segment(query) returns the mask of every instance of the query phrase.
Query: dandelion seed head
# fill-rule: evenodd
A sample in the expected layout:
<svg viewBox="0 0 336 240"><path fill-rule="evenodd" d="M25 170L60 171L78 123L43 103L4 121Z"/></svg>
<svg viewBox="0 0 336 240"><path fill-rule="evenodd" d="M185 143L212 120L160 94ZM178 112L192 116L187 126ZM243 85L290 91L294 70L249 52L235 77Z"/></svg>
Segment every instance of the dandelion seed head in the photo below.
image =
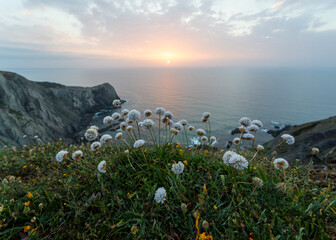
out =
<svg viewBox="0 0 336 240"><path fill-rule="evenodd" d="M278 159L275 159L273 163L275 168L279 170L286 169L287 169L289 165L287 161L285 159L281 158L276 158Z"/></svg>
<svg viewBox="0 0 336 240"><path fill-rule="evenodd" d="M175 174L179 175L180 173L181 175L184 170L185 165L180 161L179 162L172 165L172 170Z"/></svg>
<svg viewBox="0 0 336 240"><path fill-rule="evenodd" d="M108 134L104 134L100 139L101 144L104 144L110 142L112 140L112 136Z"/></svg>
<svg viewBox="0 0 336 240"><path fill-rule="evenodd" d="M247 127L251 125L251 121L250 118L244 117L240 119L239 122L240 125Z"/></svg>
<svg viewBox="0 0 336 240"><path fill-rule="evenodd" d="M72 159L75 160L76 160L82 157L83 156L83 152L80 150L76 151L72 154Z"/></svg>
<svg viewBox="0 0 336 240"><path fill-rule="evenodd" d="M116 112L112 114L112 118L113 120L117 120L122 116L118 113Z"/></svg>
<svg viewBox="0 0 336 240"><path fill-rule="evenodd" d="M138 140L134 143L134 148L140 148L144 146L145 142L144 140L140 139Z"/></svg>
<svg viewBox="0 0 336 240"><path fill-rule="evenodd" d="M233 141L234 144L236 145L240 144L240 138L234 138Z"/></svg>
<svg viewBox="0 0 336 240"><path fill-rule="evenodd" d="M118 140L122 139L123 135L120 131L119 134L118 132L115 136L115 139Z"/></svg>
<svg viewBox="0 0 336 240"><path fill-rule="evenodd" d="M154 200L158 203L164 203L164 201L166 201L167 192L166 191L164 187L161 187L157 189L155 193Z"/></svg>
<svg viewBox="0 0 336 240"><path fill-rule="evenodd" d="M94 141L91 145L91 150L94 151L98 150L101 146L101 143L97 141L95 143Z"/></svg>
<svg viewBox="0 0 336 240"><path fill-rule="evenodd" d="M259 120L253 120L251 123L251 124L256 125L260 128L264 127L263 126L263 123Z"/></svg>
<svg viewBox="0 0 336 240"><path fill-rule="evenodd" d="M101 161L98 165L98 171L102 173L106 173L107 166L106 165L106 161Z"/></svg>
<svg viewBox="0 0 336 240"><path fill-rule="evenodd" d="M248 141L253 140L254 139L254 135L249 133L244 133L246 134L243 134L242 138Z"/></svg>
<svg viewBox="0 0 336 240"><path fill-rule="evenodd" d="M164 115L165 111L166 110L162 107L157 107L155 113L156 111L156 114L160 115Z"/></svg>
<svg viewBox="0 0 336 240"><path fill-rule="evenodd" d="M98 135L98 134L97 130L93 128L89 128L85 133L84 136L88 141L92 141L96 139L97 139Z"/></svg>
<svg viewBox="0 0 336 240"><path fill-rule="evenodd" d="M147 118L151 116L152 115L152 111L148 109L144 111L145 118L146 116Z"/></svg>
<svg viewBox="0 0 336 240"><path fill-rule="evenodd" d="M132 110L128 113L128 118L133 121L135 121L139 119L141 114L140 113L140 112L134 109Z"/></svg>
<svg viewBox="0 0 336 240"><path fill-rule="evenodd" d="M113 106L115 107L119 107L121 105L121 101L119 99L115 99L112 103Z"/></svg>
<svg viewBox="0 0 336 240"><path fill-rule="evenodd" d="M291 145L295 143L295 139L292 135L288 134L284 134L280 137L289 145Z"/></svg>
<svg viewBox="0 0 336 240"><path fill-rule="evenodd" d="M196 132L197 135L200 136L204 136L206 132L202 129L197 129Z"/></svg>
<svg viewBox="0 0 336 240"><path fill-rule="evenodd" d="M67 151L63 150L59 151L56 155L56 161L61 162L65 159L68 153Z"/></svg>

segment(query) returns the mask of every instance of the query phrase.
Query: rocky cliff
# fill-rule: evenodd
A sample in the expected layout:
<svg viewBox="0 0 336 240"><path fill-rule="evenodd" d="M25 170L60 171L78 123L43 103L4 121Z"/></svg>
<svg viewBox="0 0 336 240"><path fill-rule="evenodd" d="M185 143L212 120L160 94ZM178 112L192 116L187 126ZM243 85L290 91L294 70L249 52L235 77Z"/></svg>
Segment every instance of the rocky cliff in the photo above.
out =
<svg viewBox="0 0 336 240"><path fill-rule="evenodd" d="M49 141L53 141L58 138L73 139L73 135L87 127L93 114L103 109L107 109L112 108L112 101L119 98L114 88L108 83L92 87L70 87L59 84L47 82L36 82L30 81L16 73L0 71L0 147L4 145L19 145L30 144L36 135L44 142Z"/></svg>
<svg viewBox="0 0 336 240"><path fill-rule="evenodd" d="M336 116L326 119L295 126L291 130L284 132L295 136L295 144L291 145L283 144L276 150L279 154L279 157L282 157L290 161L294 161L298 159L303 162L307 162L311 160L315 163L332 163L336 162ZM272 147L277 145L281 140L281 136L279 136L264 145ZM312 148L317 147L321 151L317 154L312 154Z"/></svg>

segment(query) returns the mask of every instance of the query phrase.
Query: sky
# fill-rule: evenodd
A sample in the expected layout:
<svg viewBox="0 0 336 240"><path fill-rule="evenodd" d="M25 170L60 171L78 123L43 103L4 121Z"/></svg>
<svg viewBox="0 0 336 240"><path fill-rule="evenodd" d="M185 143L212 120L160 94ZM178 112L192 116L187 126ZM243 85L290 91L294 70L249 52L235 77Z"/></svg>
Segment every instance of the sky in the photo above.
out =
<svg viewBox="0 0 336 240"><path fill-rule="evenodd" d="M0 65L3 71L7 68L56 68L83 67L87 68L130 67L239 66L336 67L336 0L189 0L18 0L0 0Z"/></svg>

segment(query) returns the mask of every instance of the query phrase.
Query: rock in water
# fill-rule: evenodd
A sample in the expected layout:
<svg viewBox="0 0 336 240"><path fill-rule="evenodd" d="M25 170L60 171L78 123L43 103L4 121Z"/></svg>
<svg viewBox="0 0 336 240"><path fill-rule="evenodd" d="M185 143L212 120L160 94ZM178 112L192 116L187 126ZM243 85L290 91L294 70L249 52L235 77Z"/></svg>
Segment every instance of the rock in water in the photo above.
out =
<svg viewBox="0 0 336 240"><path fill-rule="evenodd" d="M86 128L95 112L105 109L111 109L113 99L120 99L115 90L110 84L106 83L92 87L70 87L59 84L47 82L36 82L30 81L16 73L0 71L0 146L7 145L20 145L31 144L36 134L43 142L54 141L59 138L73 140L74 134Z"/></svg>

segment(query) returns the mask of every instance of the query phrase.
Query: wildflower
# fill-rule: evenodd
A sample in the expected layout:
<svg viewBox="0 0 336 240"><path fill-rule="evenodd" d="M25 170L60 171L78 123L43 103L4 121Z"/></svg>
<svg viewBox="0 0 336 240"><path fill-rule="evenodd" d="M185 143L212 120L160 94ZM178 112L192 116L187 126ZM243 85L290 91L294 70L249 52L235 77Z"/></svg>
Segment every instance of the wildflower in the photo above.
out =
<svg viewBox="0 0 336 240"><path fill-rule="evenodd" d="M112 114L112 118L113 120L117 120L122 116L118 113L116 112Z"/></svg>
<svg viewBox="0 0 336 240"><path fill-rule="evenodd" d="M227 151L223 156L223 158L222 158L225 165L229 165L229 162L230 158L231 158L236 155L236 153L232 151Z"/></svg>
<svg viewBox="0 0 336 240"><path fill-rule="evenodd" d="M189 131L193 131L194 129L194 127L190 125L189 127L188 125L188 129Z"/></svg>
<svg viewBox="0 0 336 240"><path fill-rule="evenodd" d="M142 126L147 129L149 129L154 125L154 121L150 119L145 119L143 122Z"/></svg>
<svg viewBox="0 0 336 240"><path fill-rule="evenodd" d="M16 176L10 176L9 178L9 182L14 182L16 178L14 177Z"/></svg>
<svg viewBox="0 0 336 240"><path fill-rule="evenodd" d="M209 228L209 224L205 219L202 223L202 227L205 231L206 230Z"/></svg>
<svg viewBox="0 0 336 240"><path fill-rule="evenodd" d="M288 163L285 159L281 158L276 158L278 159L275 159L273 163L275 168L279 170L288 168L289 164Z"/></svg>
<svg viewBox="0 0 336 240"><path fill-rule="evenodd" d="M205 135L205 131L202 129L197 129L196 132L198 136L204 136Z"/></svg>
<svg viewBox="0 0 336 240"><path fill-rule="evenodd" d="M24 227L24 232L28 232L31 227L31 226L28 225Z"/></svg>
<svg viewBox="0 0 336 240"><path fill-rule="evenodd" d="M124 151L125 155L129 155L129 150L126 150Z"/></svg>
<svg viewBox="0 0 336 240"><path fill-rule="evenodd" d="M124 109L121 111L121 115L124 117L128 115L129 111L128 109Z"/></svg>
<svg viewBox="0 0 336 240"><path fill-rule="evenodd" d="M138 230L137 226L133 225L131 228L131 233L134 235L136 235Z"/></svg>
<svg viewBox="0 0 336 240"><path fill-rule="evenodd" d="M262 188L264 184L262 179L261 179L257 177L253 177L252 179L252 183L258 188Z"/></svg>
<svg viewBox="0 0 336 240"><path fill-rule="evenodd" d="M127 118L125 122L127 123L125 124L132 124L134 121L128 118Z"/></svg>
<svg viewBox="0 0 336 240"><path fill-rule="evenodd" d="M202 118L208 119L211 115L209 112L205 112L202 114Z"/></svg>
<svg viewBox="0 0 336 240"><path fill-rule="evenodd" d="M217 206L215 205L213 206L215 211L217 210Z"/></svg>
<svg viewBox="0 0 336 240"><path fill-rule="evenodd" d="M316 155L317 154L319 153L319 149L315 147L313 148L312 149L312 154Z"/></svg>
<svg viewBox="0 0 336 240"><path fill-rule="evenodd" d="M103 119L103 123L106 125L108 125L112 123L113 119L111 116L107 116Z"/></svg>
<svg viewBox="0 0 336 240"><path fill-rule="evenodd" d="M175 136L179 134L179 131L177 129L173 128L171 128L170 131L171 134L175 135Z"/></svg>
<svg viewBox="0 0 336 240"><path fill-rule="evenodd" d="M25 207L28 207L30 205L30 201L24 203Z"/></svg>
<svg viewBox="0 0 336 240"><path fill-rule="evenodd" d="M118 107L121 105L121 101L119 99L115 99L112 104L113 106Z"/></svg>
<svg viewBox="0 0 336 240"><path fill-rule="evenodd" d="M107 143L111 141L112 140L112 136L108 134L104 134L100 139L101 144Z"/></svg>
<svg viewBox="0 0 336 240"><path fill-rule="evenodd" d="M166 110L162 107L157 107L155 113L156 111L156 114L160 115L164 115L165 111Z"/></svg>
<svg viewBox="0 0 336 240"><path fill-rule="evenodd" d="M121 122L120 124L120 128L122 131L126 131L127 126L128 126L126 122Z"/></svg>
<svg viewBox="0 0 336 240"><path fill-rule="evenodd" d="M243 126L241 126L239 127L238 128L241 133L246 133L247 132L247 128Z"/></svg>
<svg viewBox="0 0 336 240"><path fill-rule="evenodd" d="M181 206L182 211L186 211L187 209L187 205L184 203L182 203Z"/></svg>
<svg viewBox="0 0 336 240"><path fill-rule="evenodd" d="M101 146L101 143L96 141L97 142L93 142L91 145L91 150L94 151L98 150Z"/></svg>
<svg viewBox="0 0 336 240"><path fill-rule="evenodd" d="M39 209L43 209L44 205L45 204L41 203L38 205Z"/></svg>
<svg viewBox="0 0 336 240"><path fill-rule="evenodd" d="M77 151L75 151L72 155L73 160L76 160L82 157L83 156L83 152L79 150Z"/></svg>
<svg viewBox="0 0 336 240"><path fill-rule="evenodd" d="M177 122L173 124L173 128L174 128L179 131L182 131L183 129L183 125L179 122Z"/></svg>
<svg viewBox="0 0 336 240"><path fill-rule="evenodd" d="M229 159L229 165L237 169L243 169L248 167L248 161L242 156L238 154L237 154L233 156Z"/></svg>
<svg viewBox="0 0 336 240"><path fill-rule="evenodd" d="M234 138L233 141L233 143L237 145L240 144L240 138Z"/></svg>
<svg viewBox="0 0 336 240"><path fill-rule="evenodd" d="M62 150L58 152L56 156L56 161L61 162L65 159L68 153L67 151L63 150Z"/></svg>
<svg viewBox="0 0 336 240"><path fill-rule="evenodd" d="M212 143L216 141L216 137L215 136L211 136L210 138L210 142L212 142Z"/></svg>
<svg viewBox="0 0 336 240"><path fill-rule="evenodd" d="M129 120L134 121L138 120L139 119L141 114L140 113L140 112L134 109L132 110L128 113L128 116Z"/></svg>
<svg viewBox="0 0 336 240"><path fill-rule="evenodd" d="M164 113L164 117L169 119L172 120L173 118L173 114L171 112L167 111Z"/></svg>
<svg viewBox="0 0 336 240"><path fill-rule="evenodd" d="M249 141L249 140L253 140L254 139L254 135L253 135L249 133L244 133L246 134L243 134L242 138Z"/></svg>
<svg viewBox="0 0 336 240"><path fill-rule="evenodd" d="M34 217L30 220L32 223L36 222L36 217Z"/></svg>
<svg viewBox="0 0 336 240"><path fill-rule="evenodd" d="M28 192L27 196L28 198L32 198L34 196L30 193L32 192Z"/></svg>
<svg viewBox="0 0 336 240"><path fill-rule="evenodd" d="M201 117L201 122L206 123L208 119L208 118Z"/></svg>
<svg viewBox="0 0 336 240"><path fill-rule="evenodd" d="M254 120L250 123L257 126L260 128L264 127L263 126L263 123L259 120Z"/></svg>
<svg viewBox="0 0 336 240"><path fill-rule="evenodd" d="M285 182L281 182L277 184L276 187L277 189L283 192L286 192L287 190L287 184Z"/></svg>
<svg viewBox="0 0 336 240"><path fill-rule="evenodd" d="M188 124L187 120L183 119L179 121L182 125L183 126L189 125Z"/></svg>
<svg viewBox="0 0 336 240"><path fill-rule="evenodd" d="M8 182L9 181L5 178L2 180L2 184L7 184Z"/></svg>
<svg viewBox="0 0 336 240"><path fill-rule="evenodd" d="M117 133L115 137L116 140L118 140L122 139L122 135L124 135L120 132L121 133Z"/></svg>
<svg viewBox="0 0 336 240"><path fill-rule="evenodd" d="M97 131L98 132L99 131L99 127L95 125L92 125L92 127L91 125L89 129L93 129Z"/></svg>
<svg viewBox="0 0 336 240"><path fill-rule="evenodd" d="M289 145L291 145L295 143L295 139L292 135L288 134L284 134L280 137Z"/></svg>
<svg viewBox="0 0 336 240"><path fill-rule="evenodd" d="M102 173L106 173L106 161L101 161L98 165L98 171Z"/></svg>
<svg viewBox="0 0 336 240"><path fill-rule="evenodd" d="M157 189L155 193L154 200L158 203L164 203L164 202L166 199L167 193L165 189L166 188L161 187Z"/></svg>
<svg viewBox="0 0 336 240"><path fill-rule="evenodd" d="M184 171L184 165L180 160L179 162L172 165L172 170L174 173L179 175L180 174Z"/></svg>
<svg viewBox="0 0 336 240"><path fill-rule="evenodd" d="M144 140L140 139L138 140L134 143L134 148L140 148L144 146L145 142Z"/></svg>
<svg viewBox="0 0 336 240"><path fill-rule="evenodd" d="M145 118L146 116L147 118L151 116L152 115L152 111L148 109L144 111Z"/></svg>
<svg viewBox="0 0 336 240"><path fill-rule="evenodd" d="M97 130L93 128L89 128L85 133L84 135L85 137L88 141L92 141L96 139L97 139L98 135L98 131Z"/></svg>
<svg viewBox="0 0 336 240"><path fill-rule="evenodd" d="M247 131L253 132L257 132L259 129L260 128L256 125L253 124L247 127Z"/></svg>
<svg viewBox="0 0 336 240"><path fill-rule="evenodd" d="M265 148L261 145L258 145L257 147L257 151L263 151L264 149Z"/></svg>
<svg viewBox="0 0 336 240"><path fill-rule="evenodd" d="M207 142L208 140L209 139L205 136L202 136L201 139L202 142Z"/></svg>
<svg viewBox="0 0 336 240"><path fill-rule="evenodd" d="M244 117L239 120L239 124L245 127L247 127L251 125L251 120L249 118L245 117Z"/></svg>
<svg viewBox="0 0 336 240"><path fill-rule="evenodd" d="M133 127L131 126L127 126L126 129L126 131L131 132L133 129Z"/></svg>

